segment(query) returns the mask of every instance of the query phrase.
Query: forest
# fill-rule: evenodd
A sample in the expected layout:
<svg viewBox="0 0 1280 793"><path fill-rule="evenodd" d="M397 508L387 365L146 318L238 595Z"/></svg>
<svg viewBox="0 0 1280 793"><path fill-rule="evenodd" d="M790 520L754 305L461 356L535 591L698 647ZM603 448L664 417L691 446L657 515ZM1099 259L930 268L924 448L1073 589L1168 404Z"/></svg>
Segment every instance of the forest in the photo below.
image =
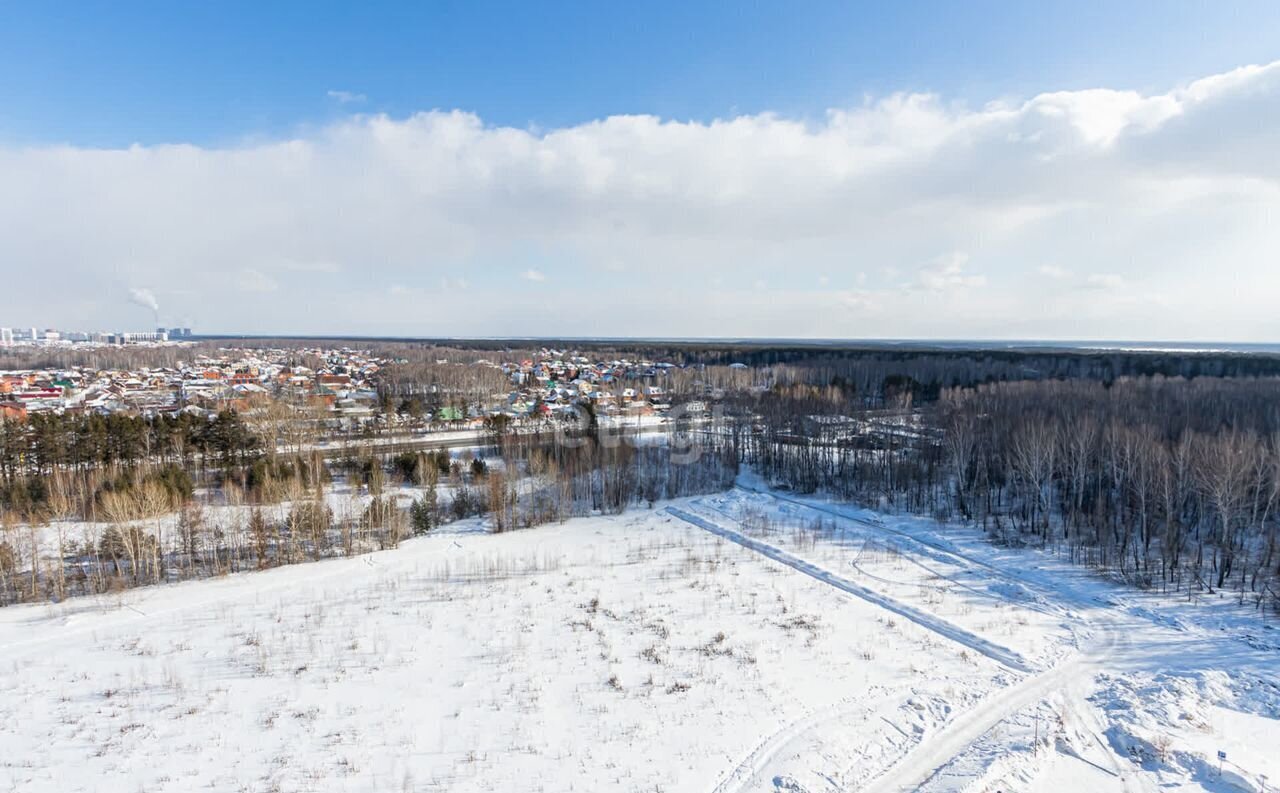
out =
<svg viewBox="0 0 1280 793"><path fill-rule="evenodd" d="M587 425L581 432L495 433L480 453L437 451L382 453L369 443L353 445L343 457L327 460L320 454L274 454L255 448L252 437L227 447L213 446L217 466L202 468L176 454L153 456L138 453L150 435L171 428L140 422L111 424L121 435L106 431L107 445L126 442L133 454L98 454L96 442L75 446L72 455L42 458L36 473L13 474L5 488L7 507L0 511L0 604L49 600L364 553L395 547L406 537L424 534L454 521L483 516L490 532L529 528L584 515L621 513L629 507L730 488L737 473L737 459L716 436L673 436L669 442L637 444ZM237 418L229 417L217 420L241 428Z"/></svg>
<svg viewBox="0 0 1280 793"><path fill-rule="evenodd" d="M1036 380L944 389L933 403L876 410L849 410L858 401L838 386L777 388L740 402L733 433L742 458L776 483L805 492L823 491L864 504L976 523L996 542L1042 546L1143 587L1193 594L1229 590L1245 602L1278 608L1280 505L1280 381L1273 379L1132 377L1106 383L1084 380Z"/></svg>
<svg viewBox="0 0 1280 793"><path fill-rule="evenodd" d="M731 487L740 465L749 465L776 486L977 526L996 543L1042 547L1139 587L1195 596L1223 591L1256 608L1280 609L1280 359L1266 354L954 349L602 342L582 346L594 359L670 360L661 382L676 405L705 404L707 419L675 421L649 444L628 443L603 431L586 404L584 424L571 432L547 422L494 422L479 454L380 453L369 436L356 437L336 459L313 450L315 420L273 403L244 415L225 410L214 417L44 416L0 424L0 603L186 576L205 575L384 547L455 519L484 515L491 530L504 531ZM473 405L511 386L500 369L480 363L535 357L533 344L374 342L372 351L395 361L380 374L381 411L405 414L442 404ZM70 520L110 525L110 535L56 545L56 562L43 570L31 527L66 526ZM312 341L238 340L238 344L296 348L302 362ZM337 493L360 500L335 513Z"/></svg>

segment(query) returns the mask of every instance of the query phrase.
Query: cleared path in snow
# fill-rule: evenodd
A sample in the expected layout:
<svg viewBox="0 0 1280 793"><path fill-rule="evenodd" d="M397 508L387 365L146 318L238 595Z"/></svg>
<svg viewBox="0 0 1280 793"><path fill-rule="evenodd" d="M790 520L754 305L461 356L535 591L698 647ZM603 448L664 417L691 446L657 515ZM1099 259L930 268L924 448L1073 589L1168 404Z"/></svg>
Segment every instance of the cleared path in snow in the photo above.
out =
<svg viewBox="0 0 1280 793"><path fill-rule="evenodd" d="M1103 619L1090 623L1096 631L1077 656L1045 672L1028 678L989 697L920 743L889 770L861 788L860 793L902 793L916 790L977 740L1018 711L1032 706L1055 692L1066 692L1068 706L1082 721L1081 727L1097 741L1109 770L1125 791L1136 793L1153 789L1140 774L1120 763L1102 738L1102 727L1080 688L1080 680L1091 680L1121 648L1128 644L1127 628L1112 619Z"/></svg>
<svg viewBox="0 0 1280 793"><path fill-rule="evenodd" d="M895 793L915 790L930 780L977 741L1010 716L1039 702L1055 692L1066 693L1065 704L1080 722L1080 727L1097 742L1102 761L1111 768L1104 770L1115 778L1123 790L1133 793L1150 791L1153 787L1119 761L1102 736L1103 728L1080 683L1082 679L1092 680L1129 640L1127 631L1133 629L1110 614L1093 619L1072 613L1071 620L1077 628L1088 628L1087 638L1072 658L1050 669L1036 673L1007 688L998 691L924 739L887 770L861 788L861 793ZM843 510L769 492L770 497L907 538L920 549L928 548L974 566L1005 580L1013 580L1047 591L1043 581L1013 574L938 543L849 514ZM1057 589L1052 592L1058 599L1094 607L1082 593Z"/></svg>
<svg viewBox="0 0 1280 793"><path fill-rule="evenodd" d="M1038 671L1013 650L994 643L937 617L926 613L848 580L767 543L748 537L742 533L676 507L666 507L667 512L684 521L758 553L909 620L943 637L963 645L1014 671L1031 674Z"/></svg>
<svg viewBox="0 0 1280 793"><path fill-rule="evenodd" d="M878 532L895 535L916 546L917 550L927 549L929 556L940 553L941 559L963 567L978 568L994 577L1025 586L1046 599L1046 603L1057 606L1089 609L1097 606L1096 591L1083 592L1060 580L1048 581L1045 575L1002 568L967 553L946 541L932 539L854 514L846 508L824 502L795 497L739 484L736 488L862 525ZM1023 607L1041 610L1035 603L1019 602Z"/></svg>
<svg viewBox="0 0 1280 793"><path fill-rule="evenodd" d="M981 568L1001 578L1040 587L1040 582L1032 582L986 562L965 554L950 544L921 537L915 534L875 521L864 518L827 503L789 496L785 494L748 487L738 484L737 487L748 492L766 496L778 501L795 505L865 526L879 532L892 534L931 551L942 554L942 560L960 563ZM1052 594L1059 594L1055 589Z"/></svg>

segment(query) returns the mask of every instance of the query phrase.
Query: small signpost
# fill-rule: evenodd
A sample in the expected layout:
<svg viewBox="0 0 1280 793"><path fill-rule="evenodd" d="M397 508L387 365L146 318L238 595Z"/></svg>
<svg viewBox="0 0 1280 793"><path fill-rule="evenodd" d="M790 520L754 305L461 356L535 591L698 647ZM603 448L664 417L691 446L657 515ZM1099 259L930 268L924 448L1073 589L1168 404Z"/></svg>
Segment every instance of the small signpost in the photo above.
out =
<svg viewBox="0 0 1280 793"><path fill-rule="evenodd" d="M1225 751L1219 750L1217 752L1217 758L1219 762L1219 777L1222 777L1223 765L1224 761L1227 759L1227 755Z"/></svg>

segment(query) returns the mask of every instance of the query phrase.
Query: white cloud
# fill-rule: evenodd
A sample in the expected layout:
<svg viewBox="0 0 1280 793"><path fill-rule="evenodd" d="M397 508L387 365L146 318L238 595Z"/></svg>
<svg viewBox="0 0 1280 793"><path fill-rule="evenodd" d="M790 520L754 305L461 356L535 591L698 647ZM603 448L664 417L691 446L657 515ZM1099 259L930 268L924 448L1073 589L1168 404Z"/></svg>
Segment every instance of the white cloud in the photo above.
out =
<svg viewBox="0 0 1280 793"><path fill-rule="evenodd" d="M211 331L618 335L795 335L797 327L821 336L1001 335L1280 338L1280 284L1271 252L1280 249L1280 159L1279 63L1236 70L1151 95L1109 90L1060 92L975 107L928 94L895 94L805 122L767 113L700 123L621 115L549 131L494 126L463 112L427 112L401 119L360 114L287 140L214 148L181 144L98 149L59 145L0 148L0 268L12 267L0 295L5 323L111 327L138 317L127 298L128 285L148 284L165 296L167 310ZM509 276L531 254L591 273L589 280L555 279L576 307L530 302ZM838 309L840 293L810 287L826 274L838 284L852 261L871 278L855 278L854 300L882 307L872 327ZM387 311L388 284L437 284L451 295L427 311ZM1131 303L1119 313L1102 293L1133 282L1157 288L1163 299ZM291 298L264 305L236 297L275 290ZM1052 290L1032 274L1096 289ZM727 287L710 300L706 284L723 275ZM748 288L761 277L773 286L764 296Z"/></svg>
<svg viewBox="0 0 1280 793"><path fill-rule="evenodd" d="M237 280L238 287L242 292L265 293L277 291L280 287L279 282L269 275L258 270L246 267L239 272Z"/></svg>
<svg viewBox="0 0 1280 793"><path fill-rule="evenodd" d="M837 296L841 304L850 310L861 311L866 311L874 307L877 300L877 296L868 290L850 290L841 293Z"/></svg>
<svg viewBox="0 0 1280 793"><path fill-rule="evenodd" d="M1181 104L1174 95L1144 97L1135 92L1095 89L1044 94L1035 98L1027 107L1047 118L1067 121L1084 142L1092 145L1105 146L1112 144L1126 131L1144 131L1154 128L1181 112Z"/></svg>
<svg viewBox="0 0 1280 793"><path fill-rule="evenodd" d="M1114 273L1100 273L1098 274L1090 274L1086 279L1085 283L1088 288L1104 290L1116 290L1125 287L1125 280L1122 275Z"/></svg>
<svg viewBox="0 0 1280 793"><path fill-rule="evenodd" d="M982 286L986 283L985 276L966 274L964 268L968 261L968 255L962 252L954 252L938 259L930 266L919 271L917 278L919 286L931 291L942 292L954 289Z"/></svg>
<svg viewBox="0 0 1280 793"><path fill-rule="evenodd" d="M365 101L367 97L363 94L344 90L330 90L326 92L328 97L342 104L360 103Z"/></svg>
<svg viewBox="0 0 1280 793"><path fill-rule="evenodd" d="M545 274L539 270L531 268L522 273L522 277L526 280L536 282L541 282L546 280Z"/></svg>
<svg viewBox="0 0 1280 793"><path fill-rule="evenodd" d="M335 261L321 260L300 261L294 260L284 260L277 263L283 269L301 273L326 273L331 274L340 272L343 268L341 264Z"/></svg>

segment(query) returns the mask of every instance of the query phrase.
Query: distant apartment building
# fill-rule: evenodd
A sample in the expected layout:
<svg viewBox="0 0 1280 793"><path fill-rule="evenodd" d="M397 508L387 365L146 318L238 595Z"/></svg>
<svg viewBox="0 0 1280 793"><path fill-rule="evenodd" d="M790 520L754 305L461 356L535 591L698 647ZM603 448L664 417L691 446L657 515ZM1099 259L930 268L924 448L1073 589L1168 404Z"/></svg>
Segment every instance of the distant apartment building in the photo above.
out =
<svg viewBox="0 0 1280 793"><path fill-rule="evenodd" d="M0 347L8 347L13 345L14 341L14 337L13 330L9 328L0 328Z"/></svg>
<svg viewBox="0 0 1280 793"><path fill-rule="evenodd" d="M112 344L123 345L138 343L166 342L170 339L168 333L165 329L158 329L157 331L151 332L119 332L108 335L108 342Z"/></svg>

